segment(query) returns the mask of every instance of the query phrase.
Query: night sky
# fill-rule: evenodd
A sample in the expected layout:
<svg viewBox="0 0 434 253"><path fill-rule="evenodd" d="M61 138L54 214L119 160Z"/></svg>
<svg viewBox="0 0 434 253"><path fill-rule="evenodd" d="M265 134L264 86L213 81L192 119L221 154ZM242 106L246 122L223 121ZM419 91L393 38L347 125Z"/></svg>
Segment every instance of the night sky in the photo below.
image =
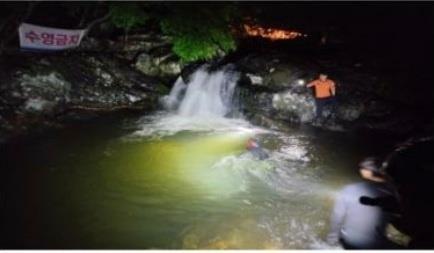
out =
<svg viewBox="0 0 434 253"><path fill-rule="evenodd" d="M242 3L260 10L260 18L271 26L285 28L294 28L309 33L314 33L324 29L330 31L331 37L345 41L347 45L355 49L373 53L382 57L388 57L394 62L398 61L402 64L411 63L427 70L432 69L433 65L434 11L434 4L426 2L305 2L293 3L289 2L269 2L265 3Z"/></svg>

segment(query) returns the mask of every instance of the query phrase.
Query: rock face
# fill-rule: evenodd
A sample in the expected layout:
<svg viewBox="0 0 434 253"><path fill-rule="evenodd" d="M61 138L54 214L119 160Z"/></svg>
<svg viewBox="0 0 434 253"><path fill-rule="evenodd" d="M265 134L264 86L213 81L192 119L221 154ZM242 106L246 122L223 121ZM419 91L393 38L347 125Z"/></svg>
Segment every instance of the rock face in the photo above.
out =
<svg viewBox="0 0 434 253"><path fill-rule="evenodd" d="M141 34L143 35L130 36L126 42L120 43L118 50L122 52L119 57L129 60L134 68L148 76L163 78L169 81L173 81L181 72L183 65L178 57L172 52L171 48L172 46L170 37L156 34Z"/></svg>
<svg viewBox="0 0 434 253"><path fill-rule="evenodd" d="M125 59L132 67L148 76L162 78L169 81L173 81L181 72L183 65L180 60L172 51L172 42L170 37L150 32L149 34L140 34L129 36L126 41L124 37L120 37L115 40L98 40L94 38L86 37L80 47L80 50L99 52L113 52L118 58Z"/></svg>
<svg viewBox="0 0 434 253"><path fill-rule="evenodd" d="M135 66L137 69L145 74L152 76L175 76L181 73L181 66L178 62L174 61L167 60L171 55L160 57L155 57L147 53L141 53L138 57Z"/></svg>
<svg viewBox="0 0 434 253"><path fill-rule="evenodd" d="M238 70L242 72L242 77L240 82L241 96L244 113L256 122L270 127L270 120L308 124L331 130L369 129L405 132L411 131L413 127L407 119L412 119L413 123L423 121L420 116L410 112L419 105L409 101L394 99L393 94L388 93L384 87L389 87L391 81L384 78L378 73L361 68L362 64L357 62L340 62L336 59L332 61L325 57L319 58L296 55L291 56L268 52L252 54L243 57L234 62ZM337 93L335 106L329 106L324 113L326 119L320 120L314 120L315 112L315 101L313 97L313 90L305 87L307 83L315 79L321 71L328 73L330 78L334 80L337 86Z"/></svg>
<svg viewBox="0 0 434 253"><path fill-rule="evenodd" d="M4 56L0 61L2 72L0 76L0 113L1 131L5 137L12 132L20 132L27 129L34 123L41 123L54 122L60 117L64 117L72 110L109 111L126 108L133 108L141 110L155 109L158 104L158 98L169 90L161 79L147 76L133 68L129 66L128 62L113 55L71 52L59 54L27 53L21 53L17 55Z"/></svg>
<svg viewBox="0 0 434 253"><path fill-rule="evenodd" d="M171 50L172 45L169 37L153 33L129 36L127 41L123 37L108 39L99 39L91 37L85 37L78 50L67 51L58 53L38 52L22 52L9 55L5 54L0 56L0 141L6 137L25 131L36 126L57 123L58 119L69 118L88 118L89 112L111 111L121 109L131 109L148 110L155 109L158 105L158 98L168 93L169 88L180 74L183 66L179 58L174 55Z"/></svg>
<svg viewBox="0 0 434 253"><path fill-rule="evenodd" d="M30 127L26 122L51 122L55 119L64 116L69 110L84 109L96 111L129 108L136 108L144 110L155 108L158 104L158 97L168 93L168 88L180 74L187 83L190 74L196 70L202 63L191 64L185 67L171 52L171 43L170 38L156 34L129 36L127 42L120 39L116 41L86 38L79 51L52 54L44 53L20 53L12 55L3 55L0 59L0 134ZM368 64L355 60L341 59L333 53L333 59L327 56L312 56L307 53L289 54L266 49L244 55L235 59L230 58L229 63L234 64L241 73L239 88L240 105L243 112L252 122L272 128L279 128L289 123L311 124L325 129L342 131L361 128L403 132L412 131L418 123L432 126L432 119L428 116L432 111L416 113L421 99L415 99L416 88L409 97L399 93L400 89L390 89L396 84L389 79L385 78L377 71L369 68ZM328 73L337 85L336 106L324 109L328 120L314 121L315 103L312 89L305 88L306 84L316 78L320 71Z"/></svg>

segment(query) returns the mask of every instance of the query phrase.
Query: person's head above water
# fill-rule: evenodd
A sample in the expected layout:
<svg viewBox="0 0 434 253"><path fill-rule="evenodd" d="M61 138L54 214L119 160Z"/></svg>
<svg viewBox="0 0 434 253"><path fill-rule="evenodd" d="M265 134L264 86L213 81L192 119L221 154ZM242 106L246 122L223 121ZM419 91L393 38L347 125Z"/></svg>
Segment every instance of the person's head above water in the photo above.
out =
<svg viewBox="0 0 434 253"><path fill-rule="evenodd" d="M381 168L380 164L377 158L373 157L369 157L364 159L359 163L359 172L362 178L366 179L367 180L378 182L384 182L386 179L385 175Z"/></svg>
<svg viewBox="0 0 434 253"><path fill-rule="evenodd" d="M246 144L246 148L249 149L255 148L260 146L259 145L255 138L252 137L248 139Z"/></svg>
<svg viewBox="0 0 434 253"><path fill-rule="evenodd" d="M324 73L320 73L319 75L319 79L322 81L323 81L327 80L328 76L328 75Z"/></svg>

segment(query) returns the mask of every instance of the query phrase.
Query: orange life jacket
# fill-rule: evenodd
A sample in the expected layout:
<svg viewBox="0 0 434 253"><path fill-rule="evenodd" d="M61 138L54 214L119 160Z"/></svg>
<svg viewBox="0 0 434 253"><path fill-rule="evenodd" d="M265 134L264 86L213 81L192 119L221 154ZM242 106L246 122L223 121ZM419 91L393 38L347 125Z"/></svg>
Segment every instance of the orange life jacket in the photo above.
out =
<svg viewBox="0 0 434 253"><path fill-rule="evenodd" d="M326 98L332 96L335 91L335 84L332 80L328 80L322 81L318 79L311 83L315 88L315 97L318 98Z"/></svg>

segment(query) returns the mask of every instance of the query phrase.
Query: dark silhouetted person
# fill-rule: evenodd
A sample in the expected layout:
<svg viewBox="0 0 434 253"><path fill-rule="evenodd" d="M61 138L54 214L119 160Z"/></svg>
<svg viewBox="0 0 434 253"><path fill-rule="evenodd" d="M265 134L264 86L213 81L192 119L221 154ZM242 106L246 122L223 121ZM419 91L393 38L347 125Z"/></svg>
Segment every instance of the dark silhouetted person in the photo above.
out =
<svg viewBox="0 0 434 253"><path fill-rule="evenodd" d="M246 145L246 149L251 152L254 156L261 160L267 159L269 156L260 146L256 140L252 138L251 138L247 141Z"/></svg>
<svg viewBox="0 0 434 253"><path fill-rule="evenodd" d="M319 78L307 84L308 85L305 86L309 88L314 87L315 92L316 112L316 119L321 118L324 108L329 105L333 105L335 103L335 99L334 98L336 93L336 89L334 81L330 80L326 74L320 73Z"/></svg>
<svg viewBox="0 0 434 253"><path fill-rule="evenodd" d="M386 171L393 179L400 196L401 217L394 226L400 231L406 234L411 238L408 247L412 249L434 249L434 157L432 153L434 149L434 137L430 136L411 139L399 145L386 159L384 165Z"/></svg>
<svg viewBox="0 0 434 253"><path fill-rule="evenodd" d="M386 176L380 169L378 162L373 158L368 158L359 163L359 172L364 181L346 186L339 194L336 200L331 219L331 230L327 239L329 243L334 244L341 243L344 248L349 249L397 249L399 246L390 241L385 235L386 225L391 222L393 218L392 214L377 205L365 204L363 200L391 197L395 197L396 194L393 188L386 180Z"/></svg>

